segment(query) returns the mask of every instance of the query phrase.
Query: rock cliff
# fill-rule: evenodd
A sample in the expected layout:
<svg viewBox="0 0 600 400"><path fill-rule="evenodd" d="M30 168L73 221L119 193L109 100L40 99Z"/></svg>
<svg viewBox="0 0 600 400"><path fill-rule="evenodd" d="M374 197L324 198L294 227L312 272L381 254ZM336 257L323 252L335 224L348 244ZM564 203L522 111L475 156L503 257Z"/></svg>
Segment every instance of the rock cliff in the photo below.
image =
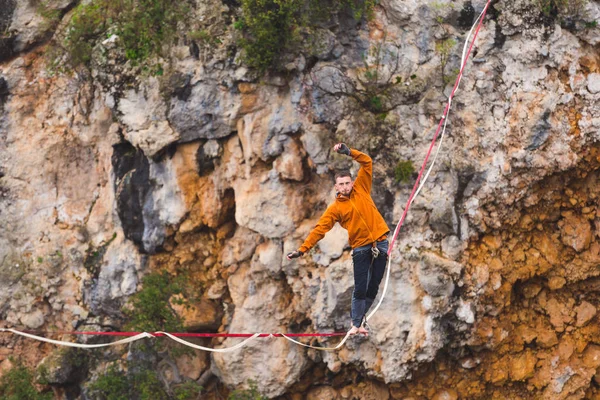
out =
<svg viewBox="0 0 600 400"><path fill-rule="evenodd" d="M463 41L486 1L455 2L382 0L367 19L339 13L326 24L311 28L297 48L288 52L278 67L264 72L246 66L232 22L241 15L238 2L213 0L191 4L189 12L217 41L193 39L184 29L162 56L160 73L150 73L124 58L116 33L95 41L89 66L68 72L53 71L48 62L52 42L64 36L77 8L74 1L43 1L45 13L33 2L5 1L0 15L0 123L0 327L45 331L124 329L129 298L142 289L143 276L163 272L186 279L185 306L172 305L190 332L317 332L349 329L349 308L353 285L351 254L344 229L336 226L312 252L290 263L284 255L298 247L333 197L333 170L358 167L330 150L340 140L371 155L375 163L373 198L392 230L399 219L416 174L396 180L401 161L420 166L453 84ZM308 350L281 339L259 339L237 352L226 354L155 352L150 358L134 344L88 355L83 374L70 373L75 361L52 346L1 334L0 371L8 371L19 357L29 366L46 365L45 391L51 388L57 398L93 398L92 385L111 363L144 359L156 372L167 394L186 381L199 382L213 398L251 384L267 398L358 399L579 399L600 397L600 345L597 309L600 305L600 144L600 56L599 1L569 1L569 10L544 10L553 1L501 0L493 2L453 104L444 145L430 179L413 205L392 254L390 287L380 309L370 321L373 333L367 338L353 338L337 353ZM364 74L374 64L393 79L385 112L348 88ZM198 340L213 348L237 343L238 339ZM339 339L312 339L312 344L333 345ZM48 9L58 22L48 24Z"/></svg>

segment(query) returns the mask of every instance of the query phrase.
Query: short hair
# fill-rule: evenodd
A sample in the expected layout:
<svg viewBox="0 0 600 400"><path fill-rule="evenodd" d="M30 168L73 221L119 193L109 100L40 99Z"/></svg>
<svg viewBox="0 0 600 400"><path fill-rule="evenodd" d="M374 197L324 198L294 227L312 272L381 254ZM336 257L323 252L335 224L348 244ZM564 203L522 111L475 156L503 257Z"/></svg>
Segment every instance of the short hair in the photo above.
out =
<svg viewBox="0 0 600 400"><path fill-rule="evenodd" d="M350 170L342 170L336 172L334 178L334 183L337 183L337 179L339 178L346 177L350 177L352 180L352 177L349 171Z"/></svg>

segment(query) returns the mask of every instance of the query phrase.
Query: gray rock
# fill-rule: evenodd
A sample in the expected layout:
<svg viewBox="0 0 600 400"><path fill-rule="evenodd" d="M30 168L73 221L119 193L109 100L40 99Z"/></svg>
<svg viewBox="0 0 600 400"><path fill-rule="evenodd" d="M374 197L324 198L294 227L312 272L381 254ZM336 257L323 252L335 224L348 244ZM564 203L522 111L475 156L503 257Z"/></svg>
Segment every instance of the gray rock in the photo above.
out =
<svg viewBox="0 0 600 400"><path fill-rule="evenodd" d="M226 137L235 130L235 121L239 104L233 96L215 83L201 82L193 87L187 100L172 99L168 117L171 125L181 138L180 142L187 142L199 139L214 139Z"/></svg>
<svg viewBox="0 0 600 400"><path fill-rule="evenodd" d="M542 116L533 128L531 138L530 144L526 148L526 150L536 150L544 144L548 138L550 134L550 130L552 126L548 119L550 116L550 112L548 109Z"/></svg>
<svg viewBox="0 0 600 400"><path fill-rule="evenodd" d="M251 265L251 272L266 272L271 276L277 278L281 269L282 256L283 254L281 241L275 240L269 240L258 245L252 258Z"/></svg>
<svg viewBox="0 0 600 400"><path fill-rule="evenodd" d="M88 290L85 297L86 302L94 313L101 315L119 316L121 312L121 308L128 296L136 292L138 280L137 269L142 263L142 258L131 243L126 241L122 243L117 239L108 249L105 256L104 261L97 279Z"/></svg>
<svg viewBox="0 0 600 400"><path fill-rule="evenodd" d="M328 29L315 29L309 36L307 42L307 52L309 57L315 57L320 60L328 60L331 56L333 51L337 44L336 35Z"/></svg>
<svg viewBox="0 0 600 400"><path fill-rule="evenodd" d="M281 395L298 380L308 366L308 360L305 351L300 347L285 340L272 339L268 338L264 341L255 340L234 353L213 353L212 371L228 386L232 388L247 388L249 379L255 381L261 394L271 398ZM281 298L285 293L281 282L270 280L255 282L244 268L240 268L228 281L235 306L235 311L229 329L230 331L265 332L287 331L287 327L281 325L280 316L282 311L275 299ZM226 339L223 343L223 347L230 347L239 341L235 339ZM246 368L247 362L261 368ZM285 354L285 357L275 357L274 354Z"/></svg>
<svg viewBox="0 0 600 400"><path fill-rule="evenodd" d="M167 227L176 225L181 222L187 211L175 174L174 168L169 159L161 163L150 163L149 179L152 184L152 192L146 199L143 205L142 213L144 224L144 228L142 241L145 252L154 253L162 245L166 236Z"/></svg>
<svg viewBox="0 0 600 400"><path fill-rule="evenodd" d="M7 13L4 17L9 17L11 8L16 3L12 16L12 21L8 30L12 39L13 53L19 53L29 48L43 39L51 27L38 10L38 4L34 2L22 1L9 1L3 4L2 8L7 7ZM61 11L65 9L75 2L74 0L51 0L44 3L49 11Z"/></svg>
<svg viewBox="0 0 600 400"><path fill-rule="evenodd" d="M328 161L330 141L325 130L319 130L318 128L314 128L305 131L301 138L302 143L304 148L314 163L318 165L323 165L323 168L317 172L322 173L325 169L325 165Z"/></svg>
<svg viewBox="0 0 600 400"><path fill-rule="evenodd" d="M446 255L453 260L457 260L460 256L466 247L466 243L462 241L455 235L451 235L444 238L441 243L442 252Z"/></svg>
<svg viewBox="0 0 600 400"><path fill-rule="evenodd" d="M225 267L248 260L254 252L257 246L261 241L260 235L253 231L244 227L240 226L236 228L234 236L226 242L226 245L224 246L220 256L222 265Z"/></svg>
<svg viewBox="0 0 600 400"><path fill-rule="evenodd" d="M343 257L343 258L330 263L326 269L317 294L312 307L312 319L317 329L321 330L338 329L347 327L350 323L349 313L354 285L353 277L351 273L352 267L352 261L351 257Z"/></svg>
<svg viewBox="0 0 600 400"><path fill-rule="evenodd" d="M462 265L455 262L438 256L433 253L428 252L423 254L417 274L419 281L425 292L434 297L448 297L452 295L455 287L454 280L457 279L462 269Z"/></svg>
<svg viewBox="0 0 600 400"><path fill-rule="evenodd" d="M22 324L31 329L35 329L39 328L44 325L45 321L45 315L41 310L37 309L32 312L20 316L20 320Z"/></svg>
<svg viewBox="0 0 600 400"><path fill-rule="evenodd" d="M591 93L595 94L600 92L600 74L598 73L592 73L588 75L588 80L587 87L590 93Z"/></svg>
<svg viewBox="0 0 600 400"><path fill-rule="evenodd" d="M417 202L424 202L431 210L429 220L430 225L434 230L450 235L458 233L458 218L455 208L455 199L458 188L458 179L454 173L442 172L441 171L436 174L434 182L434 186L423 190L422 198Z"/></svg>
<svg viewBox="0 0 600 400"><path fill-rule="evenodd" d="M79 381L84 377L88 366L87 354L84 350L66 347L68 348L59 348L53 351L50 355L43 359L38 367L38 380L51 385L62 385Z"/></svg>
<svg viewBox="0 0 600 400"><path fill-rule="evenodd" d="M253 178L249 180L237 180L234 185L236 202L235 219L238 224L257 232L263 236L270 238L280 238L292 231L294 227L292 215L300 210L290 210L287 204L287 197L285 189L281 181L276 177L270 177L262 183L260 178Z"/></svg>
<svg viewBox="0 0 600 400"><path fill-rule="evenodd" d="M337 259L342 255L345 248L348 247L348 232L337 223L334 226L317 245L320 251L322 256L318 262L322 265L327 266L332 259Z"/></svg>

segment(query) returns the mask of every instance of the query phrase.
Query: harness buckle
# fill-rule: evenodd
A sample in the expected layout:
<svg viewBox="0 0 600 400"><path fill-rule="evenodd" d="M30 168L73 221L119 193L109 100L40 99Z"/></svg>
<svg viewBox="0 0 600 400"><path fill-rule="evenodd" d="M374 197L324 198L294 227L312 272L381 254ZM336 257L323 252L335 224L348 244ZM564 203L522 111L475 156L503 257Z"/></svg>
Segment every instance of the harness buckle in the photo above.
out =
<svg viewBox="0 0 600 400"><path fill-rule="evenodd" d="M372 254L373 258L377 258L380 254L380 251L376 245L376 243L373 243L373 245L371 249Z"/></svg>

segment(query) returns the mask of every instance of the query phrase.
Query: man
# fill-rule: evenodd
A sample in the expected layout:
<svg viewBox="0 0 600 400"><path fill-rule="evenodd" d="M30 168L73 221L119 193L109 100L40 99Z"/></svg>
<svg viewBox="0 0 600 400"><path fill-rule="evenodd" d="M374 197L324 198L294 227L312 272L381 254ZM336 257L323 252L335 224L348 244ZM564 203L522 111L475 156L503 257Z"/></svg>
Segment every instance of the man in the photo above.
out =
<svg viewBox="0 0 600 400"><path fill-rule="evenodd" d="M350 247L354 248L352 254L354 274L354 287L351 310L352 326L349 333L353 335L358 333L368 335L368 330L362 326L363 319L374 301L381 281L384 274L387 258L388 245L387 236L389 229L383 218L377 209L371 197L372 175L372 159L365 154L354 149L350 149L343 143L339 143L334 146L333 150L341 154L348 155L361 164L356 179L353 183L349 172L342 172L335 175L336 200L327 209L299 249L286 255L289 260L300 257L316 245L333 226L337 221L344 228L348 230Z"/></svg>

